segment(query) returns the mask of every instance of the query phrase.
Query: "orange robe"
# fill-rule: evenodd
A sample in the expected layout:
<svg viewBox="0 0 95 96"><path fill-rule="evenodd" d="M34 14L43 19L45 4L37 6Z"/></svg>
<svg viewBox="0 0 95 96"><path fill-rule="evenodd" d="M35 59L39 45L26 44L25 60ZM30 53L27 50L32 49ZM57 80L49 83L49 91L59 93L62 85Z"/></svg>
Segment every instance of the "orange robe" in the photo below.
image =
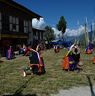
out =
<svg viewBox="0 0 95 96"><path fill-rule="evenodd" d="M91 51L88 47L87 53L90 54L91 54Z"/></svg>
<svg viewBox="0 0 95 96"><path fill-rule="evenodd" d="M69 68L69 60L68 56L65 56L63 60L63 68L64 70L68 70Z"/></svg>

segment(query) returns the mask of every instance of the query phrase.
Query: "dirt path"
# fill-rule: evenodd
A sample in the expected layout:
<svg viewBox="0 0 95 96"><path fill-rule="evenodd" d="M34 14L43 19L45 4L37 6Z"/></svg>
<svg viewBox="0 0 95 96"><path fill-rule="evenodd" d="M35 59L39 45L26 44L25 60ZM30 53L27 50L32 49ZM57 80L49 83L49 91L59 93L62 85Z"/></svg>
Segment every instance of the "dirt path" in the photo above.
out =
<svg viewBox="0 0 95 96"><path fill-rule="evenodd" d="M84 87L75 87L69 90L60 90L58 94L53 94L50 96L95 96L95 86L92 87L92 88L88 86Z"/></svg>
<svg viewBox="0 0 95 96"><path fill-rule="evenodd" d="M66 90L60 90L58 94L53 94L50 96L95 96L95 84L94 87L91 81L90 76L86 75L87 78L89 83L89 86L73 87L72 89Z"/></svg>

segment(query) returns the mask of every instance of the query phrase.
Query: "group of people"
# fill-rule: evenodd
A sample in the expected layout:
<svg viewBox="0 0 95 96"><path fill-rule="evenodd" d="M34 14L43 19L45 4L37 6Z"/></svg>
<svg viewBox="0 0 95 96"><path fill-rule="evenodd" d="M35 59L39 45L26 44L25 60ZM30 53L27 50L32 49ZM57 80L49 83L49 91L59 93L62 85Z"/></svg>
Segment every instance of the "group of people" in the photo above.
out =
<svg viewBox="0 0 95 96"><path fill-rule="evenodd" d="M42 55L43 47L41 43L40 43L35 46L26 45L26 47L23 43L23 46L19 45L18 47L17 45L17 51L15 52L19 52L16 54L20 55L21 54L25 56L29 56L29 59L30 61L28 66L32 68L32 73L35 74L44 74L46 72L45 69L44 61ZM6 51L6 59L9 60L13 59L14 54L12 46L8 46L7 50Z"/></svg>
<svg viewBox="0 0 95 96"><path fill-rule="evenodd" d="M30 49L29 51L29 45L22 44L24 45L21 45L23 46L19 45L18 50L19 50L19 54L26 55L24 56L29 56L29 53Z"/></svg>
<svg viewBox="0 0 95 96"><path fill-rule="evenodd" d="M29 50L28 46L27 46L23 44L21 47L21 45L17 45L14 51L14 48L12 46L8 46L6 49L6 59L9 60L13 59L15 56L16 55L20 55L21 54L27 56L29 56Z"/></svg>
<svg viewBox="0 0 95 96"><path fill-rule="evenodd" d="M38 45L34 47L36 48L29 46L31 45L25 46L24 44L24 46L19 48L19 54L24 54L25 56L29 56L29 61L30 61L28 66L31 68L32 68L32 73L35 74L42 74L46 73L45 66L42 54L43 50L42 44L40 43L38 44L36 44ZM80 46L77 44L73 44L68 50L66 55L64 56L62 64L62 68L67 71L72 71L77 70L79 73L80 69L80 65L81 67L80 62ZM11 59L12 59L12 47L10 46L7 51L6 56L8 60ZM60 50L59 46L54 46L54 52L56 53L60 51Z"/></svg>
<svg viewBox="0 0 95 96"><path fill-rule="evenodd" d="M31 45L25 46L24 44L24 46L19 48L19 54L24 54L25 56L29 56L29 61L30 61L28 66L32 69L32 73L35 74L42 74L46 73L45 66L42 54L43 49L41 43L36 46L34 47L36 48L29 46ZM68 71L68 70L72 71L77 70L79 70L78 65L79 65L80 57L80 49L78 45L77 44L73 44L68 51L63 60L63 69ZM7 51L7 59L11 59L12 57L12 48L11 45ZM60 51L60 50L59 46L54 46L54 52L56 53Z"/></svg>
<svg viewBox="0 0 95 96"><path fill-rule="evenodd" d="M75 70L80 71L79 65L80 66L79 64L80 60L80 46L79 48L78 44L73 44L69 49L67 53L63 59L63 63L62 66L64 70L69 71L74 71Z"/></svg>

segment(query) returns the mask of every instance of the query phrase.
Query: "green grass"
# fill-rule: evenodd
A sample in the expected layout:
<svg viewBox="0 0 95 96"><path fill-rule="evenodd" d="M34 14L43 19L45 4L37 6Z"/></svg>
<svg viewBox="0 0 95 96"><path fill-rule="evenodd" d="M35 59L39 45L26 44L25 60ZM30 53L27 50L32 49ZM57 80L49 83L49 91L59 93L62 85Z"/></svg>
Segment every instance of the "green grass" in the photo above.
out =
<svg viewBox="0 0 95 96"><path fill-rule="evenodd" d="M89 85L86 75L87 74L89 75L93 84L94 84L95 80L95 65L91 63L93 62L91 61L87 61L87 59L91 60L95 54L94 53L90 55L84 54L84 50L82 48L81 57L82 59L86 59L85 60L81 62L83 62L83 66L82 67L83 69L84 70L79 73L75 72L67 72L62 70L62 60L65 54L66 50L67 49L63 49L57 54L54 53L53 49L49 50L44 51L43 56L45 64L46 70L46 74L40 76L36 75L28 75L27 77L23 77L22 74L22 70L23 66L27 66L27 65L29 62L28 57L21 56L10 61L6 60L5 61L0 63L0 95L8 94L11 95L20 94L27 95L31 94L31 96L48 96L53 93L57 93L60 89L68 89L74 86L84 86Z"/></svg>

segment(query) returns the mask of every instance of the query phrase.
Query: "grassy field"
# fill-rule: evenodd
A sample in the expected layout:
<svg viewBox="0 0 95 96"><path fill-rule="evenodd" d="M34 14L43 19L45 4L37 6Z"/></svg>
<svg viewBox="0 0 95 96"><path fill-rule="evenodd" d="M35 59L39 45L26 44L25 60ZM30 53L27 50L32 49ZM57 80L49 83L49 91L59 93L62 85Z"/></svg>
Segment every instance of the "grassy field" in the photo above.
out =
<svg viewBox="0 0 95 96"><path fill-rule="evenodd" d="M61 89L68 89L74 86L84 86L89 85L88 79L87 79L86 75L89 75L91 80L94 85L95 81L95 64L93 64L91 60L92 60L95 53L94 53L90 55L84 54L84 52L82 49L81 53L81 57L83 65L82 67L83 69L80 73L74 72L70 72L72 71L67 72L63 70L62 69L62 61L64 54L65 56L66 49L63 49L57 54L54 53L53 49L49 50L47 50L43 52L43 56L45 64L46 70L46 74L40 76L36 75L28 75L27 77L23 77L22 74L22 70L23 66L27 66L27 65L29 62L28 57L23 56L19 56L19 59L18 57L10 61L3 59L1 63L0 61L0 96L4 95L6 96L10 95L14 96L17 95L36 96L49 96L51 94L56 93Z"/></svg>

